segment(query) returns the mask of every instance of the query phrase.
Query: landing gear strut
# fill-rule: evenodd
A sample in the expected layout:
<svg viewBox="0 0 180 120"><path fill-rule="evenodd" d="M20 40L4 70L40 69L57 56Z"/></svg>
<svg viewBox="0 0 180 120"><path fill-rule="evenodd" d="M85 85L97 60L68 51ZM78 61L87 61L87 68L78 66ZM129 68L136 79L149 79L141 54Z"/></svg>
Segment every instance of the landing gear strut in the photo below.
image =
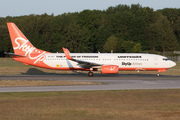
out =
<svg viewBox="0 0 180 120"><path fill-rule="evenodd" d="M93 72L89 71L88 74L89 77L92 77L93 76Z"/></svg>
<svg viewBox="0 0 180 120"><path fill-rule="evenodd" d="M155 75L158 77L161 75L158 73Z"/></svg>

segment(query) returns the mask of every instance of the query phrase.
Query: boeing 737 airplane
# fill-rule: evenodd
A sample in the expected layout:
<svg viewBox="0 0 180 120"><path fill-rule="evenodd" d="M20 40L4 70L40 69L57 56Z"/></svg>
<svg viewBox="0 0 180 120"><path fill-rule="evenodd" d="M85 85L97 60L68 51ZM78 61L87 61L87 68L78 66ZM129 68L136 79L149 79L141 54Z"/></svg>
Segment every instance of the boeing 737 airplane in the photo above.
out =
<svg viewBox="0 0 180 120"><path fill-rule="evenodd" d="M131 53L70 53L68 49L67 48L63 48L64 53L52 53L38 49L31 44L31 43L18 28L14 23L7 23L8 28L10 36L14 51L14 53L9 53L7 54L12 55L13 59L17 61L21 62L27 65L31 65L44 68L59 70L76 70L89 71L88 74L89 76L93 76L93 71L101 71L102 74L118 74L119 71L129 71L127 70L134 71L157 71L157 76L159 76L159 72L163 72L172 67L176 65L176 63L163 56L154 54Z"/></svg>

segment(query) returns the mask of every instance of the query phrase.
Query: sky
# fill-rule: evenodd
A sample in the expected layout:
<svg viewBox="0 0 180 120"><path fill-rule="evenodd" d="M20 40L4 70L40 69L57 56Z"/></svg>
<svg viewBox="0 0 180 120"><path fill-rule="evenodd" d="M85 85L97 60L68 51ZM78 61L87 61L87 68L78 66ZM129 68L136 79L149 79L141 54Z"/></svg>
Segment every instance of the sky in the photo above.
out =
<svg viewBox="0 0 180 120"><path fill-rule="evenodd" d="M80 12L86 9L92 10L96 9L97 10L104 10L109 9L107 8L111 6L115 7L117 5L121 4L125 4L129 6L132 4L138 4L138 3L143 7L149 7L154 9L155 10L166 8L180 8L180 0L1 0L0 5L0 17L13 16L20 16L33 14L37 15L38 14L40 15L46 13L50 15L53 14L56 16L61 14L70 12L71 13L76 12Z"/></svg>

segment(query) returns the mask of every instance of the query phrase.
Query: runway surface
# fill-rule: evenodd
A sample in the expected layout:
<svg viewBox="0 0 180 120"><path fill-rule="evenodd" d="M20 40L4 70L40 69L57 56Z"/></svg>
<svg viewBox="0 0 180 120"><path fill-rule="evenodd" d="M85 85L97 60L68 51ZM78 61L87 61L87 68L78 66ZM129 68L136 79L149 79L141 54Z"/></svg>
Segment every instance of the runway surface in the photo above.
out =
<svg viewBox="0 0 180 120"><path fill-rule="evenodd" d="M104 83L106 84L98 85L85 85L65 86L48 86L28 87L0 87L0 92L25 92L44 91L81 91L90 90L88 91L95 90L122 90L141 89L179 89L180 87L180 76L163 76L157 77L153 75L97 75L93 77L89 77L86 75L15 75L13 76L0 76L0 80L46 80L51 81L55 80L70 81L76 81L95 82L99 82Z"/></svg>

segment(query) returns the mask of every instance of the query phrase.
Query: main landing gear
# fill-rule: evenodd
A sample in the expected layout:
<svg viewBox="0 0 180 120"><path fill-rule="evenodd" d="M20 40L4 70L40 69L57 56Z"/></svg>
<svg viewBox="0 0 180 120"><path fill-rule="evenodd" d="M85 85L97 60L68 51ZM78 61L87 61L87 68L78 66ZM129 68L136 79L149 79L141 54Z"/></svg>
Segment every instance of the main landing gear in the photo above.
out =
<svg viewBox="0 0 180 120"><path fill-rule="evenodd" d="M89 77L92 77L93 76L93 72L91 71L89 71L88 74Z"/></svg>
<svg viewBox="0 0 180 120"><path fill-rule="evenodd" d="M158 77L161 75L158 73L155 75Z"/></svg>

